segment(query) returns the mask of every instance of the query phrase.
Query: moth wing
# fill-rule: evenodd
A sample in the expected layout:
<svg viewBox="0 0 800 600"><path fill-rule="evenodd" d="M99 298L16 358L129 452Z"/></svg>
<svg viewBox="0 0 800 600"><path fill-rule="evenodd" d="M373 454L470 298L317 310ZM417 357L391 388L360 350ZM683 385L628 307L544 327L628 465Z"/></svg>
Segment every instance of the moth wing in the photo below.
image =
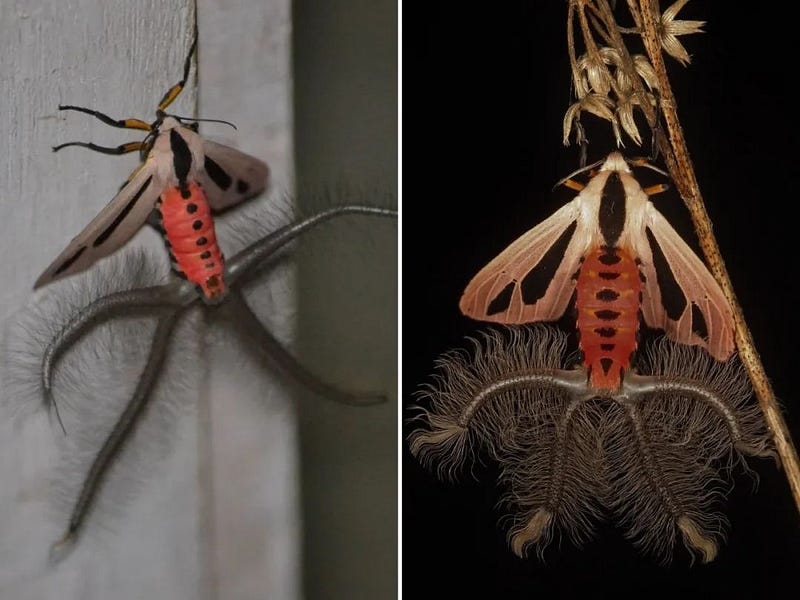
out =
<svg viewBox="0 0 800 600"><path fill-rule="evenodd" d="M459 306L463 314L474 319L509 324L556 320L565 312L575 287L574 277L589 246L595 238L594 230L582 216L580 196L578 197L516 240L480 271L470 282L463 293Z"/></svg>
<svg viewBox="0 0 800 600"><path fill-rule="evenodd" d="M645 212L643 235L637 236L634 242L634 250L642 263L640 267L645 277L642 310L644 319L647 325L665 330L668 336L675 341L688 345L700 345L719 361L726 360L734 350L734 323L731 309L721 289L704 264L653 205L649 202Z"/></svg>
<svg viewBox="0 0 800 600"><path fill-rule="evenodd" d="M46 269L35 282L34 289L38 288L57 280L86 270L98 260L111 254L125 244L143 225L152 211L159 197L163 187L158 180L155 158L147 158L131 175L119 191L91 222L81 231Z"/></svg>
<svg viewBox="0 0 800 600"><path fill-rule="evenodd" d="M223 211L260 194L266 189L269 176L269 168L263 161L230 147L204 139L203 142L205 157L204 169L199 172L198 179L206 194L211 208L216 212Z"/></svg>

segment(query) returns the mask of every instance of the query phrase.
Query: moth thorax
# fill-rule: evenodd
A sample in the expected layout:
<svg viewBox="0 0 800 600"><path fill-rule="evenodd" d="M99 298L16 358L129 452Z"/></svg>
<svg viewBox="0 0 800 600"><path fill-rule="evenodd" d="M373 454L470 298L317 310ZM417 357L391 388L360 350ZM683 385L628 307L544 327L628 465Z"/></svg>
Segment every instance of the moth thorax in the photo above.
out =
<svg viewBox="0 0 800 600"><path fill-rule="evenodd" d="M597 391L619 391L625 370L629 367L631 357L637 346L642 285L638 264L630 254L623 249L603 246L587 254L578 274L576 289L577 327L580 336L580 346L589 375L590 386Z"/></svg>
<svg viewBox="0 0 800 600"><path fill-rule="evenodd" d="M213 219L205 193L197 183L191 182L183 189L176 187L170 187L162 194L159 207L165 243L169 251L173 269L182 277L196 284L206 300L214 301L223 298L226 292L226 287L223 279L224 257L217 243Z"/></svg>

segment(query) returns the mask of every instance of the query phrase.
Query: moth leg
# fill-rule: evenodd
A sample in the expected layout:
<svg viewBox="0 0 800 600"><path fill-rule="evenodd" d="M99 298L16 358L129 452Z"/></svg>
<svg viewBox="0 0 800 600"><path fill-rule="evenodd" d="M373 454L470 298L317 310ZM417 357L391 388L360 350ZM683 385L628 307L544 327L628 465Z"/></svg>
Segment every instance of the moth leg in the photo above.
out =
<svg viewBox="0 0 800 600"><path fill-rule="evenodd" d="M397 218L397 211L391 209L354 205L348 205L328 209L295 223L285 226L266 236L240 252L226 262L225 279L231 284L258 266L263 266L264 262L290 242L305 232L330 219L350 214L359 214L383 217Z"/></svg>
<svg viewBox="0 0 800 600"><path fill-rule="evenodd" d="M560 183L566 187L573 190L581 192L586 186L581 183L571 179L567 179Z"/></svg>
<svg viewBox="0 0 800 600"><path fill-rule="evenodd" d="M385 396L375 393L354 393L341 390L325 382L310 372L297 361L267 329L253 312L238 290L232 290L226 300L217 310L217 315L230 323L241 336L250 342L248 346L257 350L265 360L273 364L301 385L321 396L346 405L363 406L386 402Z"/></svg>
<svg viewBox="0 0 800 600"><path fill-rule="evenodd" d="M153 129L151 125L139 119L132 118L124 119L115 119L98 111L84 107L68 105L59 105L59 110L70 110L84 113L95 117L105 123L113 127L119 128L134 129L150 132Z"/></svg>
<svg viewBox="0 0 800 600"><path fill-rule="evenodd" d="M649 196L652 196L667 191L670 187L666 184L658 184L643 189L644 193Z"/></svg>
<svg viewBox="0 0 800 600"><path fill-rule="evenodd" d="M196 293L187 282L177 280L164 285L118 292L107 295L94 301L78 312L52 339L45 349L42 361L42 385L46 406L53 406L62 429L64 429L52 390L53 373L62 356L84 335L98 325L115 317L186 305L192 298L196 298Z"/></svg>
<svg viewBox="0 0 800 600"><path fill-rule="evenodd" d="M766 446L766 442L756 445L746 440L736 412L730 407L726 401L711 389L692 379L666 378L655 376L645 376L629 372L623 384L623 391L628 397L635 398L651 393L688 396L698 401L708 404L719 416L726 425L731 439L735 447L740 451L749 455L761 457L771 457L777 461L778 457L777 453Z"/></svg>
<svg viewBox="0 0 800 600"><path fill-rule="evenodd" d="M116 147L105 147L94 144L90 142L68 142L53 147L53 151L56 152L66 147L75 146L83 147L100 153L112 155L122 155L140 150L145 146L145 142L129 142Z"/></svg>
<svg viewBox="0 0 800 600"><path fill-rule="evenodd" d="M195 22L194 39L190 48L184 64L184 69L182 79L168 90L159 102L157 109L159 113L163 112L177 97L181 92L187 81L191 65L191 58L195 51L197 44L197 28Z"/></svg>
<svg viewBox="0 0 800 600"><path fill-rule="evenodd" d="M150 394L162 368L169 344L170 336L177 321L177 314L181 308L175 308L159 317L156 329L145 366L132 396L94 460L86 476L72 511L67 528L63 536L51 547L51 560L57 561L63 556L64 552L74 542L98 492L109 467L118 455L150 398Z"/></svg>

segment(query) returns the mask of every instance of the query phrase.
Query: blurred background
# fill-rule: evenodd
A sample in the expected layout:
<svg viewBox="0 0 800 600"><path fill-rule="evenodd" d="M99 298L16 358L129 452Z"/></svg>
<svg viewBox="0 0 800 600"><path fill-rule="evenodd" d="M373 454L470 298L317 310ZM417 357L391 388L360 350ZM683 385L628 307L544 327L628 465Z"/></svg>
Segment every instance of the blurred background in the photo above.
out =
<svg viewBox="0 0 800 600"><path fill-rule="evenodd" d="M340 407L314 397L301 402L299 417L304 562L303 579L307 598L348 598L379 599L396 597L397 525L397 225L366 218L333 224L305 246L298 272L298 348L305 362L326 378L360 390L382 390L389 394L385 405L363 408ZM296 176L300 211L311 212L327 201L396 205L398 124L397 2L393 0L297 0L293 2L294 37L293 42ZM354 276L344 283L340 274L345 269ZM336 263L344 260L350 265L339 270Z"/></svg>

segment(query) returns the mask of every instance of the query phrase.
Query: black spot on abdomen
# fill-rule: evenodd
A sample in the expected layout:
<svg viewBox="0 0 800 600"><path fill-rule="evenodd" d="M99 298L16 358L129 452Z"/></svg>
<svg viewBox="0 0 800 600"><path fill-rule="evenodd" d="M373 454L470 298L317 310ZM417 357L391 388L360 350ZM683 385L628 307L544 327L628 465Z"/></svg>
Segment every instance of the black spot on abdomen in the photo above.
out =
<svg viewBox="0 0 800 600"><path fill-rule="evenodd" d="M596 293L595 298L601 301L608 302L612 302L619 298L620 294L616 291L611 289L603 289Z"/></svg>
<svg viewBox="0 0 800 600"><path fill-rule="evenodd" d="M602 320L615 320L622 314L617 311L602 309L604 310L598 310L594 313L596 317Z"/></svg>
<svg viewBox="0 0 800 600"><path fill-rule="evenodd" d="M619 263L621 260L621 256L617 255L615 250L608 248L605 252L598 257L599 262L604 265L609 266Z"/></svg>

